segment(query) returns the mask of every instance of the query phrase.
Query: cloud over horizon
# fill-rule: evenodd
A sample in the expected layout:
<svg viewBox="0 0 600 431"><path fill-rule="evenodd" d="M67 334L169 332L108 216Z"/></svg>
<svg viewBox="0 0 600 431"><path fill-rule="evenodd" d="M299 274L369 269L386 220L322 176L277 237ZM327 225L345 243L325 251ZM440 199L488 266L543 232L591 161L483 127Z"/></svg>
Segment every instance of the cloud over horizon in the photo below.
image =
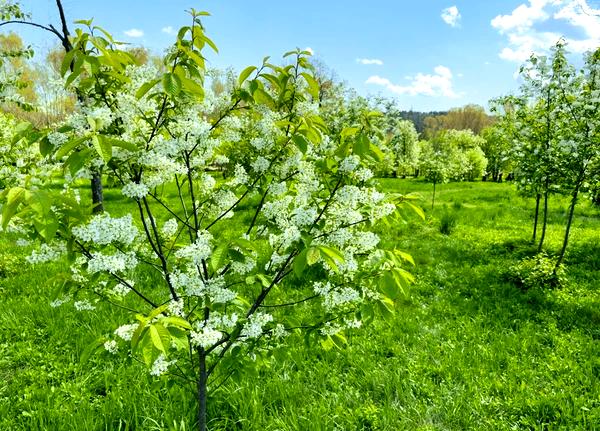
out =
<svg viewBox="0 0 600 431"><path fill-rule="evenodd" d="M440 65L435 67L433 74L427 74L419 73L413 77L411 76L404 77L411 82L407 85L401 85L392 83L389 79L374 75L368 78L365 83L375 85L381 86L390 92L398 95L442 97L455 98L461 97L454 91L452 82L453 76L451 70L447 67Z"/></svg>

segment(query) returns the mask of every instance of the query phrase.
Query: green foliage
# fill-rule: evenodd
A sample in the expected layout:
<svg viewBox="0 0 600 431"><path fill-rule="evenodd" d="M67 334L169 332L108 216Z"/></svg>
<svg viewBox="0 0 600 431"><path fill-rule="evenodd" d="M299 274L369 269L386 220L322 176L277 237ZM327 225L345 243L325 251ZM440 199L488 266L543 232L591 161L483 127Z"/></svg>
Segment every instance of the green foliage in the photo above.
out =
<svg viewBox="0 0 600 431"><path fill-rule="evenodd" d="M567 283L566 272L564 265L559 266L555 271L555 259L548 257L546 253L541 253L534 256L525 258L510 268L509 273L511 278L520 286L524 289L539 289L560 287L564 287Z"/></svg>

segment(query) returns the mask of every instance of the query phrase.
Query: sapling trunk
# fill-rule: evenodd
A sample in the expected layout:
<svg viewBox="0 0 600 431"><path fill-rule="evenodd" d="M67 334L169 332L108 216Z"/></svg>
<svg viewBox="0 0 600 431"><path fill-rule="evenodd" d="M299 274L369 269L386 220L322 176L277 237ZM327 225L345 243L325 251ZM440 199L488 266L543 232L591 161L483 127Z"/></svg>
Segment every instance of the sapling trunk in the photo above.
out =
<svg viewBox="0 0 600 431"><path fill-rule="evenodd" d="M198 431L207 431L207 379L206 356L206 351L202 348L198 348L199 364L199 372L197 385L198 407Z"/></svg>
<svg viewBox="0 0 600 431"><path fill-rule="evenodd" d="M548 203L549 193L547 189L544 193L544 200L543 217L542 230L540 240L538 247L538 251L539 253L542 249L545 238L547 226L548 207Z"/></svg>
<svg viewBox="0 0 600 431"><path fill-rule="evenodd" d="M555 275L562 262L565 255L568 243L570 232L571 227L580 187L581 183L579 182L576 187L573 193L568 215L567 223L564 236L563 243L554 271Z"/></svg>
<svg viewBox="0 0 600 431"><path fill-rule="evenodd" d="M94 169L92 172L91 184L91 188L93 208L93 213L100 213L104 211L103 204L103 198L102 175L100 169Z"/></svg>
<svg viewBox="0 0 600 431"><path fill-rule="evenodd" d="M541 197L541 194L538 193L536 196L536 204L535 209L534 220L533 233L531 243L535 243L537 235L537 229L539 217L539 209Z"/></svg>

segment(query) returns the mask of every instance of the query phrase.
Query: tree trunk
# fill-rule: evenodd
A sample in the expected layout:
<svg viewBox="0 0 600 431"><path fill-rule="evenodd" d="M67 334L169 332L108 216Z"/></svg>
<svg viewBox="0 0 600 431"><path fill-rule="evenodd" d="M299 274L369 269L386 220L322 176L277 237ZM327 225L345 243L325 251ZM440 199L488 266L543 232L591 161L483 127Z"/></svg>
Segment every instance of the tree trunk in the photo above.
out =
<svg viewBox="0 0 600 431"><path fill-rule="evenodd" d="M539 244L538 247L538 254L542 249L545 238L547 225L548 208L548 204L549 192L546 190L544 193L544 199L543 218L542 231Z"/></svg>
<svg viewBox="0 0 600 431"><path fill-rule="evenodd" d="M581 182L578 183L573 193L568 216L566 229L562 247L555 267L554 272L556 275L556 272L560 266L564 258L566 251L568 243L574 212L576 205Z"/></svg>
<svg viewBox="0 0 600 431"><path fill-rule="evenodd" d="M207 431L207 411L206 407L207 403L207 379L206 358L206 354L203 348L198 348L199 362L199 373L197 386L198 398L198 431Z"/></svg>
<svg viewBox="0 0 600 431"><path fill-rule="evenodd" d="M91 187L93 210L94 213L100 213L104 211L103 202L102 172L100 168L92 170Z"/></svg>
<svg viewBox="0 0 600 431"><path fill-rule="evenodd" d="M541 197L541 194L538 193L536 196L536 205L535 209L534 222L532 240L531 239L532 244L535 243L537 235L537 230L539 215L539 209Z"/></svg>

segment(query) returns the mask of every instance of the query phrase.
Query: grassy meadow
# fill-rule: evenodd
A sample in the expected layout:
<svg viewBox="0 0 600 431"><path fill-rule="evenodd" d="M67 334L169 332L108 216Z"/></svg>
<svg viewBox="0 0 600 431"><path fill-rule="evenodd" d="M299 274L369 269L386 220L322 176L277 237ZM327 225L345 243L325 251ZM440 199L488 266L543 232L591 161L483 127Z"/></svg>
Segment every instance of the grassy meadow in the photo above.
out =
<svg viewBox="0 0 600 431"><path fill-rule="evenodd" d="M600 428L600 210L583 201L577 209L567 260L568 283L564 288L523 290L509 280L510 267L536 250L530 243L534 201L517 196L512 183L451 183L438 187L435 209L431 210L431 185L417 180L383 179L380 184L386 191L420 193L427 221L407 213L407 222L379 233L386 244L413 254L417 281L400 302L393 322L378 321L352 334L346 349L326 351L296 343L289 353L273 360L267 368L242 380L229 380L209 396L209 430L594 430ZM13 234L1 234L0 239L0 430L192 430L195 418L193 394L183 387L169 387L160 379L151 378L142 365L106 354L96 355L84 362L79 361L89 338L107 334L127 318L125 312L100 304L96 312L76 312L72 306L51 308L49 280L59 264L31 266L24 261L32 247L17 247ZM559 251L568 204L565 197L552 197L546 248L549 254ZM108 191L106 200L118 199L117 192Z"/></svg>

